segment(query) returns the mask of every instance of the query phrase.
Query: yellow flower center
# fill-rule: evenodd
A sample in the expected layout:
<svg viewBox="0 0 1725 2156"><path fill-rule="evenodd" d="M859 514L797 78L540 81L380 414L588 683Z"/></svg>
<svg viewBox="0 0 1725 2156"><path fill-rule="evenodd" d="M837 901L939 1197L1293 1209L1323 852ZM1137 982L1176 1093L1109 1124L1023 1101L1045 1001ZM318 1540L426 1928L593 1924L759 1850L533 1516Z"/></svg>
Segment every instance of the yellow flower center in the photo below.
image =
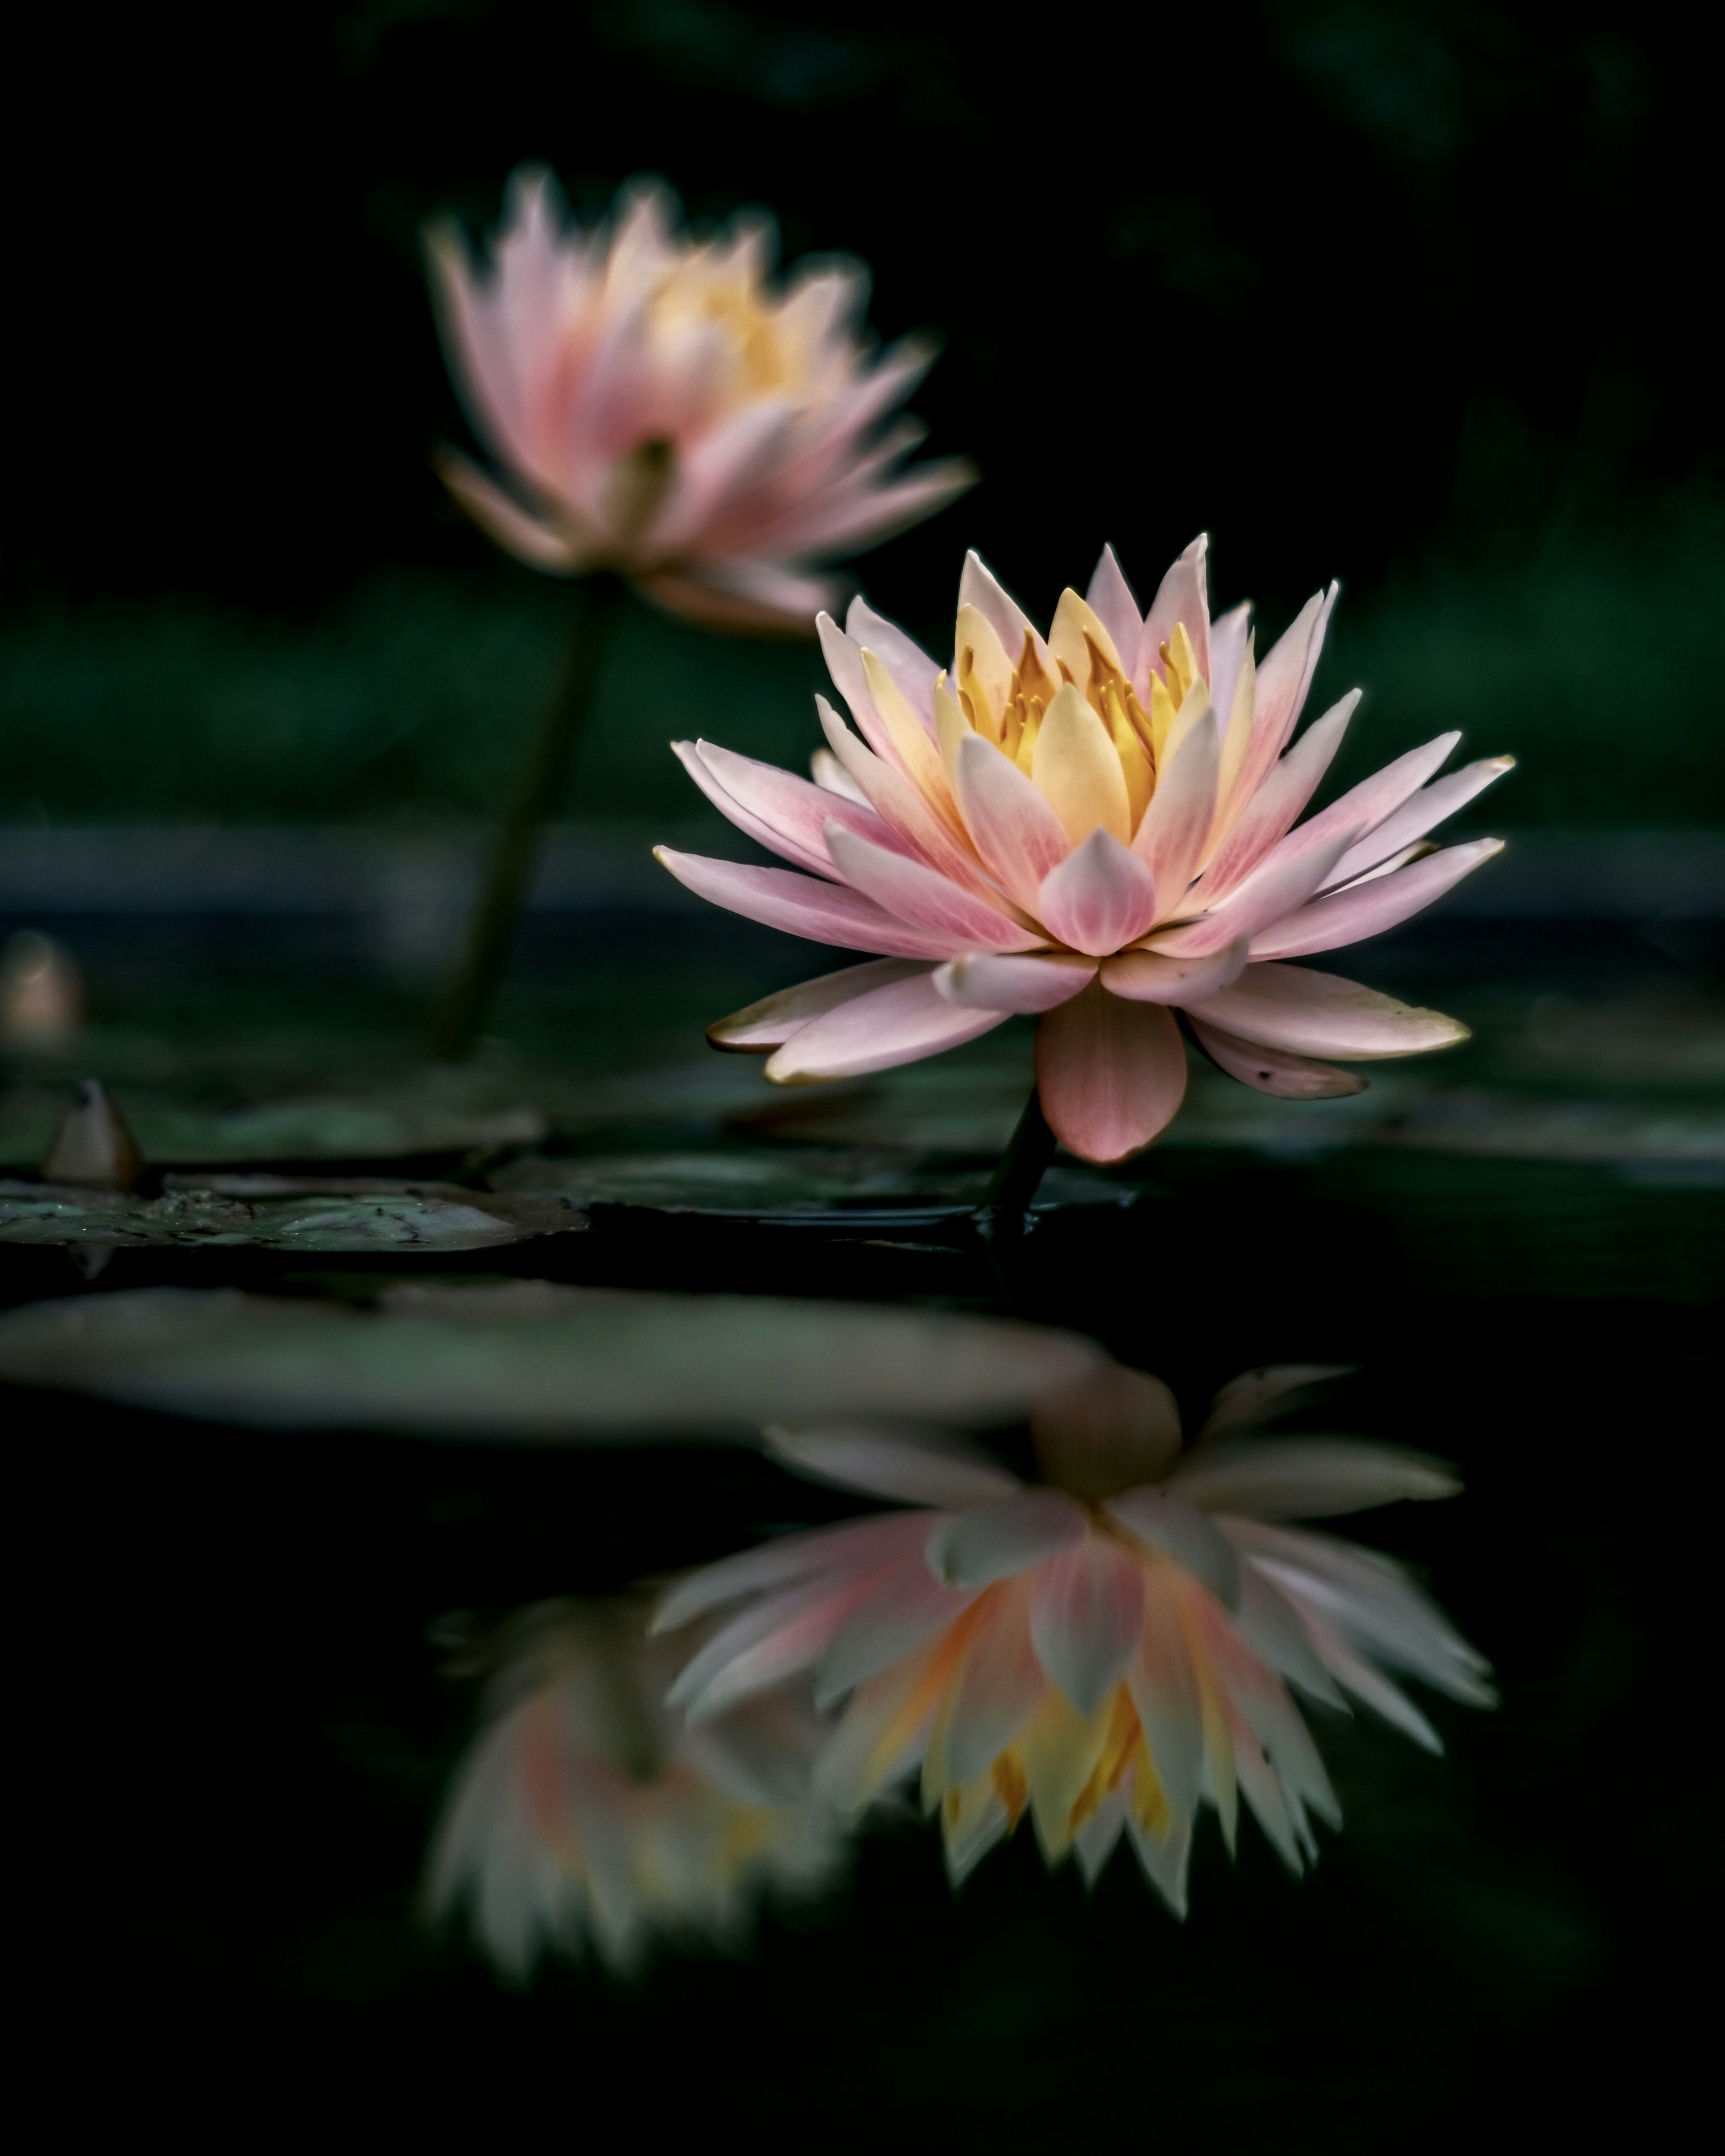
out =
<svg viewBox="0 0 1725 2156"><path fill-rule="evenodd" d="M1147 710L1106 629L1086 602L1070 588L1064 593L1045 648L1027 629L1016 659L1007 654L991 623L973 606L959 610L952 670L936 686L936 714L944 762L952 775L962 735L973 732L1016 764L1044 793L1077 844L1098 825L1129 841L1152 798L1176 718L1197 685L1204 688L1186 629L1178 623L1160 650L1163 674L1151 673Z"/></svg>

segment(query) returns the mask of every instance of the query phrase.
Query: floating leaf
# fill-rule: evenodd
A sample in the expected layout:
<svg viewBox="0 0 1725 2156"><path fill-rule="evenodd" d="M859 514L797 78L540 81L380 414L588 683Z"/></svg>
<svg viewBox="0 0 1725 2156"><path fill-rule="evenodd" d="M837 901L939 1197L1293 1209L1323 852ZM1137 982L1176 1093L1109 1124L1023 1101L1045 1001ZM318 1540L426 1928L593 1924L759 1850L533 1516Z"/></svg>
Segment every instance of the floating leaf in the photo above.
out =
<svg viewBox="0 0 1725 2156"><path fill-rule="evenodd" d="M585 1228L587 1217L566 1194L476 1194L455 1186L348 1180L319 1183L278 1178L214 1176L201 1181L174 1177L159 1199L16 1181L0 1182L0 1244L153 1248L259 1247L324 1254L409 1249L455 1252L511 1244L537 1235Z"/></svg>
<svg viewBox="0 0 1725 2156"><path fill-rule="evenodd" d="M235 1290L146 1289L36 1303L0 1317L0 1379L99 1394L131 1404L204 1419L276 1428L362 1427L463 1439L567 1440L604 1435L747 1437L768 1423L865 1416L982 1426L1023 1414L1038 1395L1098 1366L1103 1351L1076 1336L1014 1322L887 1307L730 1296L685 1296L516 1281L474 1286L415 1286L391 1289L375 1308L249 1296Z"/></svg>

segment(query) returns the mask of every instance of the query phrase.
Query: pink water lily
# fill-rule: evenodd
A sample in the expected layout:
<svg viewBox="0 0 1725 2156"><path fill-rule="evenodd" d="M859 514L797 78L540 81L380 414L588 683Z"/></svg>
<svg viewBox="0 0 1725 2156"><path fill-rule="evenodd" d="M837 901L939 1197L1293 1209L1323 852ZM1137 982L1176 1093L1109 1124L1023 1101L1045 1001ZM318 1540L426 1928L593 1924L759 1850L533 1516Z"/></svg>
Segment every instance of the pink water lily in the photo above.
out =
<svg viewBox="0 0 1725 2156"><path fill-rule="evenodd" d="M834 591L809 565L852 553L933 512L974 480L957 459L897 470L922 430L909 419L881 427L930 363L932 347L911 339L875 359L856 332L867 280L859 264L816 264L775 291L768 280L773 234L765 220L742 218L711 241L680 235L675 200L650 182L624 190L609 224L572 228L550 174L531 167L513 176L489 277L476 271L462 234L450 223L432 228L428 249L449 357L475 427L503 471L502 483L453 451L439 459L442 476L459 501L498 544L535 567L561 574L614 568L665 608L710 625L742 629L806 629Z"/></svg>
<svg viewBox="0 0 1725 2156"><path fill-rule="evenodd" d="M628 1596L543 1604L516 1616L491 1645L486 1722L458 1771L431 1852L427 1900L434 1916L466 1902L478 1941L505 1974L521 1981L546 1948L578 1954L589 1950L621 1970L638 1966L655 1938L692 1936L737 1946L764 1891L813 1892L834 1876L845 1841L829 1810L808 1802L808 1772L819 1733L809 1703L788 1694L758 1701L692 1732L662 1705L680 1656L673 1644L646 1638L644 1599Z"/></svg>
<svg viewBox="0 0 1725 2156"><path fill-rule="evenodd" d="M1490 1704L1485 1662L1388 1557L1285 1522L1452 1494L1459 1485L1436 1461L1386 1447L1330 1437L1264 1438L1255 1428L1327 1372L1296 1368L1254 1373L1223 1389L1197 1444L1182 1456L1178 1413L1166 1388L1144 1373L1106 1369L1041 1404L1033 1426L1043 1481L1029 1486L972 1444L866 1428L776 1433L780 1455L824 1481L916 1507L775 1542L691 1574L660 1603L658 1630L732 1613L685 1665L669 1697L693 1725L812 1676L816 1706L839 1709L813 1778L816 1794L851 1815L919 1769L924 1805L939 1813L955 1881L1028 1812L1050 1863L1073 1853L1092 1879L1126 1835L1154 1886L1183 1915L1188 1861L1200 1805L1214 1805L1231 1850L1240 1795L1292 1871L1317 1854L1311 1815L1339 1825L1339 1807L1290 1687L1337 1711L1360 1702L1430 1749L1440 1748L1430 1722L1385 1670L1404 1671L1461 1702Z"/></svg>
<svg viewBox="0 0 1725 2156"><path fill-rule="evenodd" d="M1512 764L1497 757L1436 777L1460 736L1450 732L1405 754L1301 824L1359 699L1353 691L1294 738L1337 591L1313 597L1260 664L1245 605L1211 621L1202 536L1169 570L1146 615L1107 548L1083 598L1068 588L1045 638L973 552L961 579L952 665L943 670L900 629L857 600L842 631L826 616L819 625L829 668L857 731L822 700L814 783L702 741L674 745L696 784L739 829L795 866L791 871L657 850L683 883L714 903L792 933L880 956L771 996L709 1029L717 1046L768 1055L767 1076L786 1085L879 1071L974 1039L1014 1014L1039 1014L1035 1073L1047 1121L1069 1149L1093 1161L1117 1161L1150 1143L1180 1106L1188 1070L1175 1010L1216 1064L1249 1086L1295 1099L1358 1092L1367 1081L1333 1063L1412 1054L1466 1038L1459 1023L1291 961L1348 944L1406 920L1501 849L1493 838L1439 850L1425 835Z"/></svg>

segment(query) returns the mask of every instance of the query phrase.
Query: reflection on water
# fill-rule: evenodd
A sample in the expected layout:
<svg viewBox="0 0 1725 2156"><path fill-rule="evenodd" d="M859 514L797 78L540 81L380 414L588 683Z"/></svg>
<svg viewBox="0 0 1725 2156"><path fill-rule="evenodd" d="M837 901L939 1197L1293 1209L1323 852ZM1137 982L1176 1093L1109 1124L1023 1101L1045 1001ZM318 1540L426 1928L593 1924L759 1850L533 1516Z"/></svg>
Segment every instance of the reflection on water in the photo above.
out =
<svg viewBox="0 0 1725 2156"><path fill-rule="evenodd" d="M782 1690L692 1729L663 1704L679 1658L676 1650L646 1636L644 1597L544 1603L523 1612L490 1638L465 1643L457 1669L486 1668L485 1724L459 1769L431 1853L426 1900L436 1917L467 1904L475 1938L506 1976L524 1980L542 1950L593 1951L619 1972L639 1969L655 1933L708 1939L734 1948L745 1943L754 1904L766 1889L807 1895L830 1881L841 1861L843 1840L829 1812L808 1802L808 1769L819 1736L811 1705L799 1695Z"/></svg>
<svg viewBox="0 0 1725 2156"><path fill-rule="evenodd" d="M476 1938L506 1974L523 1978L544 1944L577 1953L588 1940L614 1968L634 1968L655 1929L741 1947L762 1885L812 1889L834 1872L844 1831L919 1774L922 1809L938 1816L954 1887L1028 1815L1050 1866L1072 1855L1092 1886L1123 1837L1173 1913L1185 1917L1194 1825L1208 1804L1232 1854L1241 1798L1295 1875L1319 1855L1313 1818L1339 1828L1342 1810L1293 1695L1342 1716L1361 1704L1433 1753L1443 1748L1429 1720L1388 1672L1414 1678L1462 1703L1491 1705L1485 1663L1391 1558L1286 1523L1455 1494L1455 1476L1425 1455L1331 1435L1266 1437L1265 1429L1338 1372L1303 1364L1252 1372L1225 1386L1186 1451L1173 1394L1150 1375L1106 1365L1043 1394L1030 1415L1037 1483L971 1440L884 1424L773 1430L768 1441L786 1467L845 1490L914 1507L772 1540L686 1575L649 1599L549 1603L524 1612L478 1650L491 1669L487 1723L461 1768L432 1853L430 1902L439 1914L470 1898Z"/></svg>

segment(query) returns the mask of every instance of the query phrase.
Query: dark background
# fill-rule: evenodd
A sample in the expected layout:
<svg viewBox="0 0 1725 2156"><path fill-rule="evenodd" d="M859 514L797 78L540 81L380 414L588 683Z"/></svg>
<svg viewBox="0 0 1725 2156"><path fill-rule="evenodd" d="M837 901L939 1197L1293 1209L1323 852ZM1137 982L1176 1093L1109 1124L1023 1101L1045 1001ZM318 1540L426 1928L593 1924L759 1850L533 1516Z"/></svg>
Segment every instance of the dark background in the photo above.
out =
<svg viewBox="0 0 1725 2156"><path fill-rule="evenodd" d="M1668 489L1721 471L1712 254L1718 223L1711 74L1692 44L1692 11L1653 5L1381 4L1346 0L1194 10L1158 5L1026 22L988 11L886 0L868 9L671 0L551 7L528 0L365 0L362 5L80 10L34 16L11 43L17 126L8 143L9 479L1 511L8 598L196 592L274 608L323 600L382 563L468 564L479 543L443 511L424 454L458 424L423 296L417 232L439 209L488 223L516 162L547 160L589 213L632 173L662 172L700 218L761 203L779 217L788 255L845 249L873 265L879 331L937 328L947 355L917 401L939 449L969 452L988 480L973 501L870 563L869 582L888 608L937 619L961 544L975 542L1028 592L1081 578L1103 536L1127 547L1144 581L1199 527L1216 531L1221 589L1286 608L1332 572L1368 586L1442 544L1464 556L1527 545L1557 516L1616 523Z"/></svg>

